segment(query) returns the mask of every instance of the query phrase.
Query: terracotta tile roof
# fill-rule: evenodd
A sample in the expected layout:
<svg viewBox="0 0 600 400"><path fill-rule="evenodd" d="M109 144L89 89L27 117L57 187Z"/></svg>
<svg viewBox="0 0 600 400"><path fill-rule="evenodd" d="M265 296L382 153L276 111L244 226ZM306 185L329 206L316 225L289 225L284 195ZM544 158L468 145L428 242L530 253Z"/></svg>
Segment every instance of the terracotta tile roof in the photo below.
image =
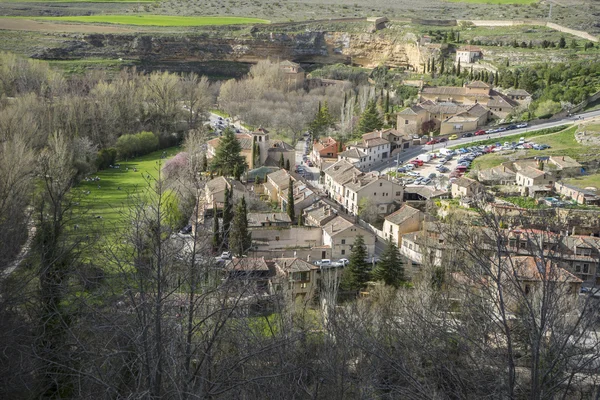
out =
<svg viewBox="0 0 600 400"><path fill-rule="evenodd" d="M277 258L273 260L279 268L286 272L308 272L312 270L316 270L319 268L299 258Z"/></svg>
<svg viewBox="0 0 600 400"><path fill-rule="evenodd" d="M366 155L366 154L356 148L352 148L352 149L344 151L344 152L338 154L339 157L346 157L355 159L359 159L367 156Z"/></svg>
<svg viewBox="0 0 600 400"><path fill-rule="evenodd" d="M530 167L526 167L521 170L517 173L529 178L534 179L541 177L545 175L545 172L542 171L538 169Z"/></svg>
<svg viewBox="0 0 600 400"><path fill-rule="evenodd" d="M404 204L400 209L389 215L385 217L385 221L386 220L394 224L399 225L405 221L421 213L419 210L412 207L406 204Z"/></svg>
<svg viewBox="0 0 600 400"><path fill-rule="evenodd" d="M529 256L517 256L507 258L503 261L504 266L513 270L518 280L531 281L543 281L556 282L577 283L581 283L583 281L564 269L557 266L549 260L545 260L543 261L535 257Z"/></svg>
<svg viewBox="0 0 600 400"><path fill-rule="evenodd" d="M471 88L491 88L492 86L485 82L476 80L477 81L473 81L467 84L466 87ZM472 51L482 51L478 49L479 50L469 50Z"/></svg>
<svg viewBox="0 0 600 400"><path fill-rule="evenodd" d="M264 257L257 258L249 257L238 258L234 257L233 259L229 261L226 265L226 269L230 270L239 271L268 271L270 270Z"/></svg>

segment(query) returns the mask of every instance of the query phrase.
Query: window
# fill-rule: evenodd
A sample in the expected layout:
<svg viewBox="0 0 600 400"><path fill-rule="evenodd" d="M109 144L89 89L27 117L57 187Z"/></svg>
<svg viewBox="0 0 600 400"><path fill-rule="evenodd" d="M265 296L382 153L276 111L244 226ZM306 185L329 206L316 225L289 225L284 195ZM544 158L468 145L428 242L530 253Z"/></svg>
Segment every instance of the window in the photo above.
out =
<svg viewBox="0 0 600 400"><path fill-rule="evenodd" d="M587 264L583 264L583 273L585 274L589 274L589 264L585 263Z"/></svg>
<svg viewBox="0 0 600 400"><path fill-rule="evenodd" d="M301 283L300 286L300 288L304 289L307 288L307 283Z"/></svg>
<svg viewBox="0 0 600 400"><path fill-rule="evenodd" d="M279 235L278 237L277 235L275 238L276 241L279 241L280 239Z"/></svg>
<svg viewBox="0 0 600 400"><path fill-rule="evenodd" d="M345 250L341 250L341 254L344 255L345 255Z"/></svg>
<svg viewBox="0 0 600 400"><path fill-rule="evenodd" d="M519 248L524 249L526 248L526 242L524 241L520 241L519 244Z"/></svg>
<svg viewBox="0 0 600 400"><path fill-rule="evenodd" d="M591 255L591 250L590 248L576 247L576 255L589 256Z"/></svg>
<svg viewBox="0 0 600 400"><path fill-rule="evenodd" d="M575 272L579 273L580 271L581 273L581 265L577 264L576 266L575 264Z"/></svg>
<svg viewBox="0 0 600 400"><path fill-rule="evenodd" d="M525 285L525 293L527 296L530 292L530 285Z"/></svg>
<svg viewBox="0 0 600 400"><path fill-rule="evenodd" d="M344 239L342 239L341 242L342 245L346 244L346 240Z"/></svg>
<svg viewBox="0 0 600 400"><path fill-rule="evenodd" d="M409 122L410 121L406 120L404 121L405 125L409 123Z"/></svg>
<svg viewBox="0 0 600 400"><path fill-rule="evenodd" d="M382 187L383 183L381 181L379 186Z"/></svg>
<svg viewBox="0 0 600 400"><path fill-rule="evenodd" d="M377 195L375 191L374 196L376 196Z"/></svg>

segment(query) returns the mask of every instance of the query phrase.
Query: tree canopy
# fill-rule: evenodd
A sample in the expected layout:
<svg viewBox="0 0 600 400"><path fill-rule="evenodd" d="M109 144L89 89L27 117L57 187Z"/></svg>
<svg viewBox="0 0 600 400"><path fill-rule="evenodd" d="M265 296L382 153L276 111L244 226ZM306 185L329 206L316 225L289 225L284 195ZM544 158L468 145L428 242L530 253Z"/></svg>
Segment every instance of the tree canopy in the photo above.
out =
<svg viewBox="0 0 600 400"><path fill-rule="evenodd" d="M383 120L379 114L375 100L371 100L368 104L359 121L359 125L358 129L360 133L367 133L376 130L383 128Z"/></svg>
<svg viewBox="0 0 600 400"><path fill-rule="evenodd" d="M361 235L356 235L349 260L348 266L344 274L342 285L346 290L359 290L365 287L371 276L371 267L367 260L368 255L363 236Z"/></svg>
<svg viewBox="0 0 600 400"><path fill-rule="evenodd" d="M215 155L211 161L211 170L223 176L234 176L237 178L248 168L245 159L241 154L241 144L237 139L235 133L231 128L224 129L224 131L216 150Z"/></svg>
<svg viewBox="0 0 600 400"><path fill-rule="evenodd" d="M392 240L388 240L385 251L383 253L376 267L373 271L373 277L377 280L383 281L386 285L395 287L396 288L400 286L405 280L404 272L404 268L398 248Z"/></svg>

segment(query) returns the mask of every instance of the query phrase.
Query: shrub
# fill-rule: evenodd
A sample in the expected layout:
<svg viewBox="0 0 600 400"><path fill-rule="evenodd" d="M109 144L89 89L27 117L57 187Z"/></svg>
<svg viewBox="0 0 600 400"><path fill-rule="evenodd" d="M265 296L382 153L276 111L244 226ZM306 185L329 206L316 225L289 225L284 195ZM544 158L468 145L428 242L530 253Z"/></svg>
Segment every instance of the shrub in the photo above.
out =
<svg viewBox="0 0 600 400"><path fill-rule="evenodd" d="M144 131L133 135L123 135L117 139L116 147L119 158L125 158L139 156L147 154L158 149L159 143L159 138L153 133Z"/></svg>

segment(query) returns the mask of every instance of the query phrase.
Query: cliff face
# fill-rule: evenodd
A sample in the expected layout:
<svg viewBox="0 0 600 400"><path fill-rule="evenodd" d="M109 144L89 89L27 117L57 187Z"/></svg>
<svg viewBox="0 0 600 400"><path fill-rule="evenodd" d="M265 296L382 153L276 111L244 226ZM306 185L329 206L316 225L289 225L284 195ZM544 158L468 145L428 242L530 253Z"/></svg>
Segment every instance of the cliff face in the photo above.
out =
<svg viewBox="0 0 600 400"><path fill-rule="evenodd" d="M292 33L254 32L251 37L235 38L222 38L191 34L179 36L134 34L97 34L82 36L74 36L61 47L44 49L32 56L36 58L47 59L75 59L92 57L133 59L150 62L189 62L230 61L248 63L253 63L265 58L280 59L289 59L300 62L329 64L334 63L349 63L366 67L374 67L381 64L396 67L418 66L421 62L422 55L415 36L410 34L398 39L391 39L367 33L321 32Z"/></svg>

